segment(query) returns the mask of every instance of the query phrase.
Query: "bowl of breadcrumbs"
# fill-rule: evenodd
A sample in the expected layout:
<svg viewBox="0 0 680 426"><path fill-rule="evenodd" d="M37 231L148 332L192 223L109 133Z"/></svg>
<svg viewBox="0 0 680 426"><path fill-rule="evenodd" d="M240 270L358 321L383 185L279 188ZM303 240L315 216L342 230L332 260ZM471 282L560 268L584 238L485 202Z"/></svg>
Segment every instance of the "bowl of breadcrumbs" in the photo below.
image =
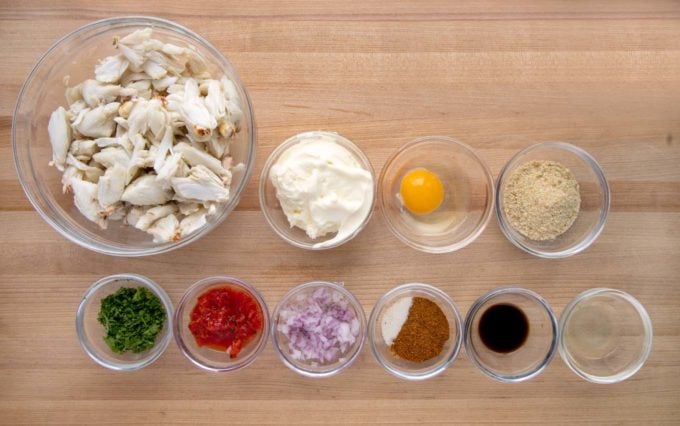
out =
<svg viewBox="0 0 680 426"><path fill-rule="evenodd" d="M547 258L559 258L571 256L584 250L594 242L603 230L610 205L610 190L603 170L594 158L581 148L562 142L545 142L530 146L519 152L505 165L498 178L496 196L496 210L500 228L510 242L521 249L536 256Z"/></svg>

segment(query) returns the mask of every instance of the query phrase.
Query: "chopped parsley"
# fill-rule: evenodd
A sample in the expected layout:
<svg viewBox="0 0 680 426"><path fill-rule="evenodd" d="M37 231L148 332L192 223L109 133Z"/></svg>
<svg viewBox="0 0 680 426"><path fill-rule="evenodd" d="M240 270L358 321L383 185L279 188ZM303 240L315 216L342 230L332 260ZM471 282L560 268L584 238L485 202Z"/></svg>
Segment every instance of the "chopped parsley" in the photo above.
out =
<svg viewBox="0 0 680 426"><path fill-rule="evenodd" d="M112 351L116 353L122 353L130 351L137 353L150 349L154 346L156 338L162 329L166 318L166 313L160 300L154 294L144 287L133 288L121 287L114 293L101 300L101 306L98 316L98 321L104 326L106 333L104 340Z"/></svg>

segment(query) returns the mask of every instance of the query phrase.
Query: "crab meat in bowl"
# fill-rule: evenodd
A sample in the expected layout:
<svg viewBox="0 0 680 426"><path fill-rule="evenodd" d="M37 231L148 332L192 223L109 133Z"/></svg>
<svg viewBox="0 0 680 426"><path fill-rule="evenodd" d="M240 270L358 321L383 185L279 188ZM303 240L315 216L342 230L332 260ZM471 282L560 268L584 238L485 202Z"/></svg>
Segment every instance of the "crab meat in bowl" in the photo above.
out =
<svg viewBox="0 0 680 426"><path fill-rule="evenodd" d="M220 204L229 201L233 173L243 168L243 164L234 164L229 148L241 129L242 114L240 97L234 82L225 75L213 77L199 52L191 46L183 47L155 39L151 28L143 28L121 38L113 38L118 54L101 59L95 67L93 77L65 90L67 104L55 109L49 119L48 132L53 154L51 164L62 173L63 192L73 195L74 203L82 215L104 229L112 221L121 221L151 235L156 243L176 241L207 225L210 216L216 213Z"/></svg>

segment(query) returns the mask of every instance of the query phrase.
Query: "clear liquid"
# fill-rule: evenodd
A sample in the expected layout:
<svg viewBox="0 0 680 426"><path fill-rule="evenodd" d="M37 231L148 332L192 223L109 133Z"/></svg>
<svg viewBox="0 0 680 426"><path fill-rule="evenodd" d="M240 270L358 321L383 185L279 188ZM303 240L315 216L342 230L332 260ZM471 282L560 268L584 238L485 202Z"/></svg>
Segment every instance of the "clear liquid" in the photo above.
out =
<svg viewBox="0 0 680 426"><path fill-rule="evenodd" d="M615 320L616 314L612 307L605 305L597 306L585 306L575 309L570 318L568 325L564 331L565 346L569 348L569 352L575 355L579 358L588 359L601 359L606 357L616 349L621 334Z"/></svg>

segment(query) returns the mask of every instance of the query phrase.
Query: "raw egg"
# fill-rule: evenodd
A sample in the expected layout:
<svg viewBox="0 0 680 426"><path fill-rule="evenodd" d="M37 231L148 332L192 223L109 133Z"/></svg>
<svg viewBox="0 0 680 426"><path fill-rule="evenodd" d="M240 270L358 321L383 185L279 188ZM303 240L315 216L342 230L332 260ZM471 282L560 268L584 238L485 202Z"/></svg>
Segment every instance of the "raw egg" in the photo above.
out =
<svg viewBox="0 0 680 426"><path fill-rule="evenodd" d="M440 179L435 173L423 168L418 168L409 171L401 180L400 189L400 197L403 204L409 211L415 214L422 215L428 214L439 208L444 199L444 187Z"/></svg>

